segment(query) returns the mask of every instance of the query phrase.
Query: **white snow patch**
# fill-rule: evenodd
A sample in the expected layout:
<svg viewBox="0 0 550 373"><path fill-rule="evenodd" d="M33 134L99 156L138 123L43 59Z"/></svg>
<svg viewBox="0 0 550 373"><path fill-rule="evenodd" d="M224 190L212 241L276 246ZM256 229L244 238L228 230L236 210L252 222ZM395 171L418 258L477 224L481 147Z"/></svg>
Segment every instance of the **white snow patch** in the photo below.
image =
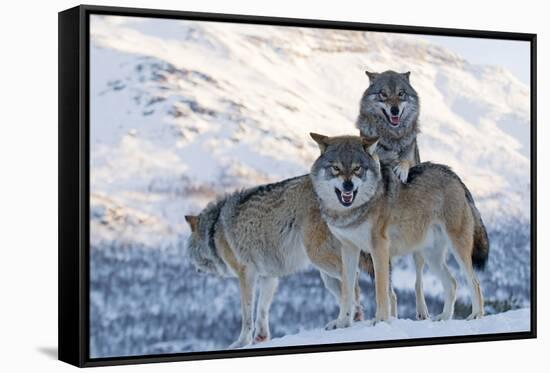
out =
<svg viewBox="0 0 550 373"><path fill-rule="evenodd" d="M510 311L496 315L490 315L478 320L469 321L463 320L455 320L436 322L427 320L423 321L415 321L407 319L400 319L379 323L372 326L370 321L358 322L348 328L329 331L322 329L311 330L292 335L288 335L266 342L246 347L250 348L265 348L304 345L310 345L391 340L409 339L433 337L474 335L500 333L524 332L530 330L530 308L526 308L518 310Z"/></svg>

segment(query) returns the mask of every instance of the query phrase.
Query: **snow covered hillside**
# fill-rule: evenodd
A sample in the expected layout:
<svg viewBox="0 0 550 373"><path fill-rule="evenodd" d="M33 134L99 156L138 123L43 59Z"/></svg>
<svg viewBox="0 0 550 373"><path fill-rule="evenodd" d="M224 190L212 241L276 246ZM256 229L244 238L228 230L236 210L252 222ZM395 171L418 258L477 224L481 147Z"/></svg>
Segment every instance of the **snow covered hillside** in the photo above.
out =
<svg viewBox="0 0 550 373"><path fill-rule="evenodd" d="M485 317L479 320L468 321L460 320L452 320L443 322L421 321L415 321L408 319L399 319L373 325L370 321L356 323L349 328L326 331L322 329L311 330L270 340L266 342L250 346L247 348L258 348L281 347L292 345L312 345L320 343L324 344L406 339L455 336L529 331L530 327L529 319L530 315L530 309L519 309Z"/></svg>
<svg viewBox="0 0 550 373"><path fill-rule="evenodd" d="M470 188L487 226L492 246L488 268L481 278L488 313L529 306L530 289L529 232L529 89L509 72L499 67L471 65L459 56L414 37L404 35L169 20L149 18L92 16L90 25L91 111L91 347L93 356L106 356L223 348L239 333L238 286L233 282L199 275L185 262L183 244L189 232L183 215L197 213L219 194L260 183L275 181L307 172L319 151L307 134L312 131L331 135L359 133L354 127L359 100L369 81L363 71L411 71L411 81L421 97L421 134L419 140L421 159L450 165ZM336 304L323 288L316 272L310 271L284 280L273 308L272 326L275 336L298 332L302 327L317 328L333 316ZM408 257L396 261L393 278L400 300L400 313L409 318L414 312L414 277ZM427 272L426 291L430 308L441 306L441 285ZM467 314L466 286L459 286L459 301L466 305L457 309L458 316ZM314 296L305 312L300 296ZM362 279L366 294L372 295L372 282ZM371 297L364 297L366 312L373 312ZM222 333L215 333L216 324L231 325Z"/></svg>

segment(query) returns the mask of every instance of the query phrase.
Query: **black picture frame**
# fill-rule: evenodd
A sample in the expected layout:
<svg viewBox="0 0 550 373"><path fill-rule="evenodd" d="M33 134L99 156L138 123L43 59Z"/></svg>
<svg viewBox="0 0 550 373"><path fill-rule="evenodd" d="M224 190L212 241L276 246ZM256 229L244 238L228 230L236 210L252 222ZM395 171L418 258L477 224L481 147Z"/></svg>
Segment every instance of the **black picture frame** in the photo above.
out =
<svg viewBox="0 0 550 373"><path fill-rule="evenodd" d="M58 24L59 66L58 74L59 90L59 239L58 253L59 269L58 322L59 360L81 367L226 358L395 347L489 341L536 338L537 325L536 266L536 137L537 127L536 103L537 91L536 76L537 34L377 24L223 14L82 5L59 12ZM527 332L489 334L470 336L437 337L417 339L282 347L265 349L235 350L105 358L90 358L89 351L89 188L89 54L89 17L94 14L148 17L192 20L322 28L483 38L529 41L531 48L531 281L531 330Z"/></svg>

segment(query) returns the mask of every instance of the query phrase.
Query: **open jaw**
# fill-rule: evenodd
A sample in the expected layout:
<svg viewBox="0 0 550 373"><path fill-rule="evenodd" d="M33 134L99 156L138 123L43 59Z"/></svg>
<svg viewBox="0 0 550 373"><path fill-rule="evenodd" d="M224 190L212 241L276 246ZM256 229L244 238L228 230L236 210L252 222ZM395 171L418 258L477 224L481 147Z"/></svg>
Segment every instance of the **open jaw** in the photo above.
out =
<svg viewBox="0 0 550 373"><path fill-rule="evenodd" d="M382 109L382 111L387 120L390 124L392 126L397 127L400 123L400 118L403 113L402 111L401 115L388 115L387 111L384 109Z"/></svg>
<svg viewBox="0 0 550 373"><path fill-rule="evenodd" d="M357 188L353 191L346 191L342 192L337 188L335 188L335 192L339 201L343 206L347 207L351 206L357 194Z"/></svg>

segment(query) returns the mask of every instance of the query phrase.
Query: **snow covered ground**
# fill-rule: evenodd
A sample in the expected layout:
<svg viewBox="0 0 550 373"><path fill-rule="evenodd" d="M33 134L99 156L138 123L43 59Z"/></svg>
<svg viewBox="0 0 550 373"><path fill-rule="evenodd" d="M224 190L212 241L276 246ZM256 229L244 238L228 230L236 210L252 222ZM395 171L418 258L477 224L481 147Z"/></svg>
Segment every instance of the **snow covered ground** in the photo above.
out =
<svg viewBox="0 0 550 373"><path fill-rule="evenodd" d="M453 320L441 322L423 321L415 321L408 319L398 319L373 325L369 320L353 324L350 328L327 331L323 329L317 329L273 339L269 341L246 347L250 348L262 348L322 344L361 342L385 340L413 339L418 338L456 336L484 334L522 332L530 330L530 309L525 308L489 316L482 319L469 321L461 320Z"/></svg>
<svg viewBox="0 0 550 373"><path fill-rule="evenodd" d="M411 71L411 81L421 97L420 158L450 165L470 188L489 231L491 250L488 266L480 278L486 301L486 312L492 314L530 306L530 249L529 88L501 66L474 66L458 55L413 36L379 33L326 30L130 17L92 16L90 53L91 239L91 352L94 357L223 349L238 335L239 317L237 282L199 275L185 262L184 242L190 232L183 215L196 213L217 196L236 189L306 173L319 151L307 134L312 131L332 135L357 132L354 126L359 100L369 81L363 71ZM312 270L284 279L274 301L271 320L275 338L319 327L335 316L336 304L322 285L317 272ZM414 316L414 274L409 257L395 260L392 278L399 297L399 313L405 317ZM435 313L441 305L441 285L426 271L425 290L430 311ZM464 284L458 286L457 318L468 314L469 301ZM371 296L363 296L367 316L374 312ZM372 294L372 281L361 279L365 294Z"/></svg>

